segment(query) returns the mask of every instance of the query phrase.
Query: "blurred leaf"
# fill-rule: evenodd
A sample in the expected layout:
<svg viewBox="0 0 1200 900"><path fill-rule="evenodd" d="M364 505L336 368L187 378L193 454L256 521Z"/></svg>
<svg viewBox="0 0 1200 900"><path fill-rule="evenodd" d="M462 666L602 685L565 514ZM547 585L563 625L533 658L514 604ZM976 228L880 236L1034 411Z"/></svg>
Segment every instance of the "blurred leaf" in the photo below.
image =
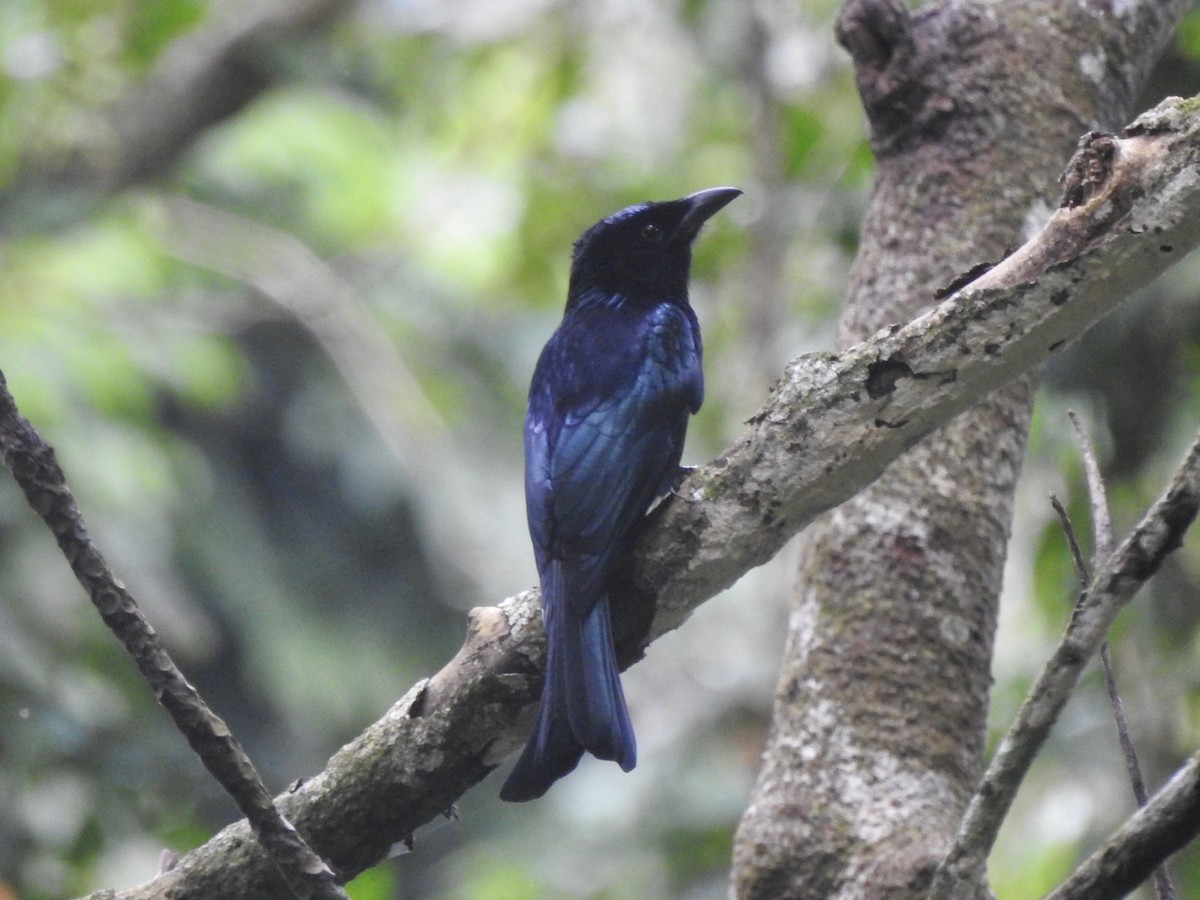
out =
<svg viewBox="0 0 1200 900"><path fill-rule="evenodd" d="M548 900L558 895L548 891L531 878L528 871L517 864L504 862L493 859L486 865L477 865L469 878L461 886L461 900L538 900L542 898Z"/></svg>
<svg viewBox="0 0 1200 900"><path fill-rule="evenodd" d="M1079 855L1079 848L1074 842L1040 842L1022 841L1018 848L1013 848L1014 858L1008 859L995 852L989 862L988 872L991 890L996 897L1037 897L1043 895L1063 881L1073 870Z"/></svg>
<svg viewBox="0 0 1200 900"><path fill-rule="evenodd" d="M345 890L351 900L388 900L396 896L396 883L390 866L382 865L363 872L345 885Z"/></svg>
<svg viewBox="0 0 1200 900"><path fill-rule="evenodd" d="M169 42L200 22L210 5L199 0L174 0L169 3L143 3L137 2L125 5L129 10L129 17L125 24L123 44L127 59L133 70L143 72Z"/></svg>
<svg viewBox="0 0 1200 900"><path fill-rule="evenodd" d="M821 118L814 112L804 107L795 106L786 108L783 114L782 132L784 137L784 161L786 174L790 177L795 177L804 170L810 155L823 137L823 124Z"/></svg>
<svg viewBox="0 0 1200 900"><path fill-rule="evenodd" d="M1186 54L1194 60L1200 60L1200 11L1193 10L1184 16L1177 32L1177 44Z"/></svg>
<svg viewBox="0 0 1200 900"><path fill-rule="evenodd" d="M242 211L317 240L317 247L374 243L385 234L391 222L393 184L390 175L394 152L394 136L377 111L346 96L311 88L283 88L266 97L219 132L205 147L195 174L209 180L225 194L241 197Z"/></svg>
<svg viewBox="0 0 1200 900"><path fill-rule="evenodd" d="M672 829L664 836L664 847L672 867L674 884L672 893L680 897L706 873L723 871L728 868L733 851L733 833L730 827L724 824L703 829L684 827Z"/></svg>

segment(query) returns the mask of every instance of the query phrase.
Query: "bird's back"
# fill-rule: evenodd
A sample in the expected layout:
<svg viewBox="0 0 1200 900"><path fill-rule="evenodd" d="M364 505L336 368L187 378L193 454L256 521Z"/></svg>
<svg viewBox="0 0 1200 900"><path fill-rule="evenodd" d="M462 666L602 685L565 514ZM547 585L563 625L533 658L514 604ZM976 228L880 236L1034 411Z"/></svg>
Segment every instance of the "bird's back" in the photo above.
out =
<svg viewBox="0 0 1200 900"><path fill-rule="evenodd" d="M679 463L688 416L699 407L703 394L699 330L690 307L676 303L662 303L640 309L620 305L587 307L569 314L544 350L535 371L526 420L526 506L540 571L546 559L585 555L606 559L616 550L653 500L670 485Z"/></svg>

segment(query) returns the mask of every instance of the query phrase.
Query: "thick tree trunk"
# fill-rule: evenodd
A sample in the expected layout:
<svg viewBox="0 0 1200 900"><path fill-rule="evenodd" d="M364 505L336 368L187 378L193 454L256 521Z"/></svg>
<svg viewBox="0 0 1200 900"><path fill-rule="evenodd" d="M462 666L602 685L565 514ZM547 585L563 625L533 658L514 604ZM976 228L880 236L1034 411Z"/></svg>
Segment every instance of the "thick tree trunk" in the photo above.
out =
<svg viewBox="0 0 1200 900"><path fill-rule="evenodd" d="M1014 490L1024 450L1035 379L1028 376L952 422L894 463L875 484L813 525L805 551L764 765L735 841L734 886L739 898L923 897L981 772L993 636ZM1001 258L1057 199L1056 181L1081 133L1127 119L1136 93L1187 4L1184 0L1088 4L1050 0L946 0L909 14L898 0L851 0L842 9L837 36L854 57L877 162L876 181L842 323L842 340L851 343L934 304L936 291L978 263ZM964 886L962 897L984 892L983 886Z"/></svg>

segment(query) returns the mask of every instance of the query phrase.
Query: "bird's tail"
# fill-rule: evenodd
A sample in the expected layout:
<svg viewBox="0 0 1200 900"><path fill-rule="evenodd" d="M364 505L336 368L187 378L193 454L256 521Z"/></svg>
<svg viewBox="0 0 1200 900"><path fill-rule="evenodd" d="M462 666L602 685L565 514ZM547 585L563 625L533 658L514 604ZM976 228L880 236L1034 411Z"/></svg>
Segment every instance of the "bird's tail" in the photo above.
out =
<svg viewBox="0 0 1200 900"><path fill-rule="evenodd" d="M565 591L587 586L570 583L560 562L552 562L545 573L542 586L547 645L545 682L533 733L499 794L503 800L522 801L540 797L552 784L575 768L585 750L602 759L615 761L627 772L636 765L636 744L621 685L612 637L607 597L602 595L582 619L568 614Z"/></svg>

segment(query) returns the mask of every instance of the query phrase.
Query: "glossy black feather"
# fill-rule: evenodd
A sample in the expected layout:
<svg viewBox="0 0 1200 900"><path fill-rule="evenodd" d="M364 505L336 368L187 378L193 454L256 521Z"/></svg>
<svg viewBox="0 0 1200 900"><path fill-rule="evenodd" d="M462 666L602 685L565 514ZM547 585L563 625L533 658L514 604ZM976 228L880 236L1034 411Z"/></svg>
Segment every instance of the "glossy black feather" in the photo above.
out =
<svg viewBox="0 0 1200 900"><path fill-rule="evenodd" d="M622 690L611 636L607 584L645 510L676 480L689 415L698 411L703 398L701 333L686 294L692 243L704 221L741 193L733 188L716 188L673 201L634 205L594 225L576 242L564 319L539 357L531 384L525 427L527 517L540 579L547 646L545 685L533 734L500 793L503 800L535 799L576 766L584 751L618 763L627 771L636 764L636 745Z"/></svg>

